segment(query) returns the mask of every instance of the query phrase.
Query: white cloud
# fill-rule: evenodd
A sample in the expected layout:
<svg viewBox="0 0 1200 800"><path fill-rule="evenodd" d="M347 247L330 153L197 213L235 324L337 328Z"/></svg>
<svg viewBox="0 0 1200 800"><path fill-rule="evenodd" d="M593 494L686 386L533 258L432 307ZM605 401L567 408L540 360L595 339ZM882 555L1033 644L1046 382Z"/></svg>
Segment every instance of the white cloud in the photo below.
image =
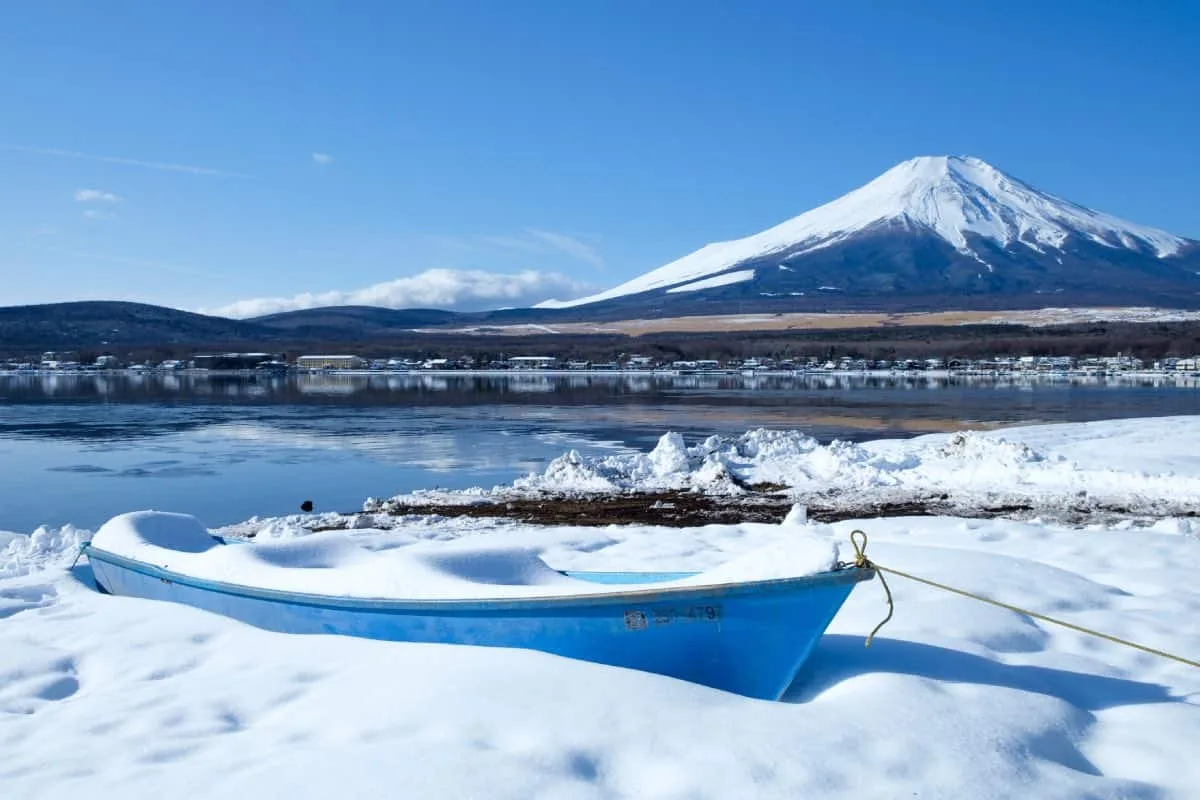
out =
<svg viewBox="0 0 1200 800"><path fill-rule="evenodd" d="M77 189L74 194L74 198L76 202L85 203L114 203L118 202L122 199L111 192L94 189Z"/></svg>
<svg viewBox="0 0 1200 800"><path fill-rule="evenodd" d="M326 166L330 164L334 161L334 157L330 154L318 152L313 152L311 155L313 162L318 166Z"/></svg>
<svg viewBox="0 0 1200 800"><path fill-rule="evenodd" d="M484 310L505 307L527 307L551 297L573 298L585 295L595 287L560 274L528 270L512 274L494 273L476 270L431 269L416 275L377 284L358 290L300 294L290 297L260 298L239 301L219 308L202 310L203 313L236 318L246 318L281 312L337 305L365 305L389 308L434 308L464 311Z"/></svg>
<svg viewBox="0 0 1200 800"><path fill-rule="evenodd" d="M180 172L197 175L251 179L251 175L206 167L175 163L160 162L113 156L93 155L75 151L54 148L24 147L19 146L6 148L13 151L66 158L79 159L115 164L133 166L166 171Z"/></svg>
<svg viewBox="0 0 1200 800"><path fill-rule="evenodd" d="M117 217L115 213L90 208L83 211L82 215L85 219L98 220L113 219Z"/></svg>

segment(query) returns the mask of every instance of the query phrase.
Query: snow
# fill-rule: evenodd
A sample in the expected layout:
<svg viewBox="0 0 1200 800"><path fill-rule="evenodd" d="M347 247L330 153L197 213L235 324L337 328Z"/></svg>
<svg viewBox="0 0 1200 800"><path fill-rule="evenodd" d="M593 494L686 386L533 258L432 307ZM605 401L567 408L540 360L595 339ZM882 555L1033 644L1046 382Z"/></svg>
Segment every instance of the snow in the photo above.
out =
<svg viewBox="0 0 1200 800"><path fill-rule="evenodd" d="M867 649L862 638L884 615L880 588L870 583L856 588L783 703L756 701L667 678L518 650L385 643L341 637L277 635L187 607L97 594L88 584L87 564L69 572L73 550L67 547L24 562L27 570L0 583L7 605L0 651L0 777L6 797L73 798L81 795L150 798L183 792L190 796L589 798L745 797L1138 798L1191 797L1200 771L1191 751L1200 734L1200 671L895 578L896 617ZM855 525L869 532L871 557L887 564L1197 658L1200 638L1178 622L1200 613L1200 590L1192 579L1200 561L1200 543L1176 532L1095 527L1085 530L999 520L904 518L807 527L808 534L841 543ZM543 548L552 564L565 568L704 569L795 535L795 526L746 525L680 530L636 527L592 530L461 524L442 521L401 531L342 533L377 543L390 537L493 539Z"/></svg>
<svg viewBox="0 0 1200 800"><path fill-rule="evenodd" d="M302 539L267 541L253 545L220 543L193 516L150 511L123 514L105 523L91 540L94 548L200 579L271 590L363 599L478 600L621 593L637 585L605 585L569 577L548 566L535 549L476 541L441 543L431 546L400 537L385 549L338 531L312 534ZM832 569L837 561L837 551L799 535L788 540L783 551L777 546L684 581L653 583L657 589L675 585L704 585L805 576Z"/></svg>
<svg viewBox="0 0 1200 800"><path fill-rule="evenodd" d="M865 185L833 201L762 232L742 239L710 244L693 253L614 288L571 301L550 301L536 307L566 308L714 278L745 261L779 252L789 258L838 243L851 234L884 224L897 224L930 230L963 253L983 259L971 249L968 233L1004 246L1022 245L1039 252L1061 248L1070 236L1082 237L1107 247L1152 251L1161 258L1176 254L1189 243L1187 239L1098 212L1038 190L972 156L926 156L902 162Z"/></svg>
<svg viewBox="0 0 1200 800"><path fill-rule="evenodd" d="M776 798L1192 798L1200 781L1200 670L896 577L890 580L897 612L868 649L862 640L886 612L881 588L874 582L857 586L782 703L754 700L664 677L520 650L380 642L346 637L278 635L185 606L97 594L85 559L71 570L83 530L41 528L32 535L0 534L0 795L16 798L209 796L213 797ZM295 554L295 563L313 563L314 554L363 551L362 560L396 552L535 552L554 569L756 572L778 561L829 558L856 527L869 534L868 555L884 564L1198 660L1200 636L1188 622L1200 616L1200 526L1193 517L1161 514L1150 525L1124 518L1079 526L1036 520L907 517L814 524L798 510L782 525L555 527L424 517L403 518L396 527L312 534L286 520L262 521L266 543L238 547ZM1067 487L1162 501L1173 485L1186 496L1200 477L1199 419L1174 418L1020 428L862 445L816 446L794 435L757 433L699 453L672 435L636 464L643 482L696 475L711 452L726 452L732 470L787 472L793 466L871 480L876 468L971 486L989 480L1060 498ZM186 527L176 517L143 526L143 541ZM181 536L198 547L204 541L195 527ZM614 470L604 480L629 480L630 469Z"/></svg>
<svg viewBox="0 0 1200 800"><path fill-rule="evenodd" d="M996 316L976 321L969 324L1023 324L1037 327L1072 323L1105 321L1120 322L1184 322L1200 320L1200 312L1183 310L1146 307L1104 308L1048 308L1034 310L1006 311Z"/></svg>
<svg viewBox="0 0 1200 800"><path fill-rule="evenodd" d="M736 437L713 436L689 446L678 434L668 432L651 452L585 457L572 450L550 462L542 472L528 475L507 486L469 492L470 501L516 494L692 490L724 495L744 494L750 484L779 484L798 497L819 494L826 503L853 509L889 502L917 501L948 494L945 502L964 512L1019 503L1042 515L1078 510L1120 509L1125 512L1152 515L1184 513L1200 504L1200 420L1192 416L1009 428L993 431L927 435L905 440L886 440L858 444L836 441L825 445L801 432L757 429ZM1124 456L1131 452L1139 453L1135 461Z"/></svg>
<svg viewBox="0 0 1200 800"><path fill-rule="evenodd" d="M679 293L719 287L746 281L753 279L755 271L751 269L730 272L668 289L667 293Z"/></svg>
<svg viewBox="0 0 1200 800"><path fill-rule="evenodd" d="M808 535L803 526L791 525L796 529L792 535L750 551L714 568L707 570L696 575L673 583L677 585L706 585L791 578L800 575L810 575L831 570L839 561L840 549L837 542Z"/></svg>

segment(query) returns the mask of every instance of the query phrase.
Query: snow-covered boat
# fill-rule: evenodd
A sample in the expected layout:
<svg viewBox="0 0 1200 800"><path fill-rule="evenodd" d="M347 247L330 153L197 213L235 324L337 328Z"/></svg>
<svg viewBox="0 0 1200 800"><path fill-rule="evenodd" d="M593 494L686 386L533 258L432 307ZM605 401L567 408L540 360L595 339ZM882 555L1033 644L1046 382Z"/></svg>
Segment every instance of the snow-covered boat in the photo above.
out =
<svg viewBox="0 0 1200 800"><path fill-rule="evenodd" d="M733 580L721 568L705 573L564 572L552 569L530 550L465 548L441 543L435 548L417 545L371 554L346 540L312 537L271 544L242 544L214 537L191 516L138 511L117 517L100 529L86 550L98 588L107 593L175 602L222 614L265 629L287 633L338 634L385 640L526 648L574 658L668 675L757 698L776 699L785 691L856 583L873 577L873 570L829 564L809 574L757 580Z"/></svg>

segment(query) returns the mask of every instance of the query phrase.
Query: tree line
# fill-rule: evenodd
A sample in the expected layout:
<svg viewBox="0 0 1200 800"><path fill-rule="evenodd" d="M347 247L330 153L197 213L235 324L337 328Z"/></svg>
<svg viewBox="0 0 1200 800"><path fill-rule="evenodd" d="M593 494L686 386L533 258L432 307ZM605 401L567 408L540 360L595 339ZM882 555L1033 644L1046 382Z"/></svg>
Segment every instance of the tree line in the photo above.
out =
<svg viewBox="0 0 1200 800"><path fill-rule="evenodd" d="M1200 355L1200 322L1170 322L1166 323L1094 323L1040 327L997 325L886 327L829 330L749 331L698 333L662 333L633 336L610 334L544 334L519 336L422 333L365 338L360 340L274 342L267 348L292 360L305 354L353 354L368 358L470 358L482 365L516 356L550 356L571 361L613 362L638 354L659 361L712 359L724 362L749 358L797 359L802 358L835 359L844 357L877 360L1038 356L1100 356L1125 355L1147 360ZM127 363L191 358L195 354L263 350L262 342L223 341L199 343L155 343L117 348L87 347L75 350L81 362L88 363L103 354L113 354ZM40 357L40 348L22 348L20 352L6 352L0 340L0 358Z"/></svg>

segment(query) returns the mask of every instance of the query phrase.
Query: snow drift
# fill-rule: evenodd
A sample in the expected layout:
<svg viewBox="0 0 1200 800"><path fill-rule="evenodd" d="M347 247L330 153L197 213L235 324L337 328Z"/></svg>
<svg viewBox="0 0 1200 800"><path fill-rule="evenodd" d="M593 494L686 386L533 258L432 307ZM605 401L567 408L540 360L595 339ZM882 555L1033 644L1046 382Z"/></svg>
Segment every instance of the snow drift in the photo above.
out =
<svg viewBox="0 0 1200 800"><path fill-rule="evenodd" d="M800 500L819 496L825 503L851 510L889 503L918 502L935 497L966 514L976 509L1010 505L1043 515L1089 511L1149 515L1193 514L1200 503L1200 424L1194 416L1026 427L986 432L964 432L857 444L840 441L824 444L799 431L756 429L737 437L712 436L689 447L678 433L665 433L650 452L587 457L572 449L550 462L542 472L531 474L507 486L446 493L421 492L397 497L395 501L431 500L466 503L514 496L611 493L618 492L692 491L718 495L736 495L764 489L782 491ZM1139 459L1125 455L1136 447ZM370 512L387 504L373 504Z"/></svg>
<svg viewBox="0 0 1200 800"><path fill-rule="evenodd" d="M1200 738L1199 671L902 579L892 580L897 614L868 649L862 641L885 611L879 591L854 591L782 703L755 701L671 679L526 651L379 642L346 637L277 635L186 606L100 595L91 587L86 560L70 569L85 530L39 528L32 536L0 532L0 783L6 796L39 798L204 796L375 797L404 793L437 797L529 798L930 797L994 800L1016 797L1164 800L1194 798L1200 770L1192 751ZM1200 525L1189 517L1068 527L1047 522L916 517L806 525L798 510L782 525L543 527L464 519L405 517L396 527L315 534L289 520L263 521L259 536L277 546L245 545L276 562L315 571L332 562L406 550L449 558L458 552L524 550L561 569L741 572L800 558L790 546L801 537L831 550L856 527L868 531L873 560L1188 657L1200 659L1200 637L1180 622L1200 615ZM576 458L567 473L614 486L723 484L712 464L743 481L772 475L925 485L936 479L1072 499L1071 490L1161 501L1170 494L1193 498L1200 471L1200 425L1194 417L1016 428L991 433L833 446L794 433L762 432L690 445L670 435L654 451L605 461ZM194 521L164 518L159 527L182 530L203 557L211 537ZM528 480L558 485L543 473Z"/></svg>
<svg viewBox="0 0 1200 800"><path fill-rule="evenodd" d="M341 797L654 798L928 797L988 800L1017 797L1164 800L1193 797L1200 770L1191 754L1200 735L1198 671L919 585L894 579L897 614L869 649L862 640L885 610L879 590L853 592L783 703L754 701L676 680L527 651L380 642L345 637L277 635L186 606L99 595L88 585L86 560L71 573L75 535L44 530L38 537L8 536L3 551L26 566L0 577L0 744L0 781L6 797L75 798L82 796ZM1149 528L1095 526L1085 530L999 520L910 518L802 526L803 533L833 544L863 526L877 561L1197 658L1200 638L1178 622L1200 614L1200 546L1173 519ZM682 530L639 526L605 529L478 526L468 521L412 520L396 531L356 530L337 534L354 547L401 549L461 538L465 546L536 547L552 565L567 569L706 570L788 542L797 525L724 525ZM1109 456L1138 464L1138 452L1115 450Z"/></svg>

